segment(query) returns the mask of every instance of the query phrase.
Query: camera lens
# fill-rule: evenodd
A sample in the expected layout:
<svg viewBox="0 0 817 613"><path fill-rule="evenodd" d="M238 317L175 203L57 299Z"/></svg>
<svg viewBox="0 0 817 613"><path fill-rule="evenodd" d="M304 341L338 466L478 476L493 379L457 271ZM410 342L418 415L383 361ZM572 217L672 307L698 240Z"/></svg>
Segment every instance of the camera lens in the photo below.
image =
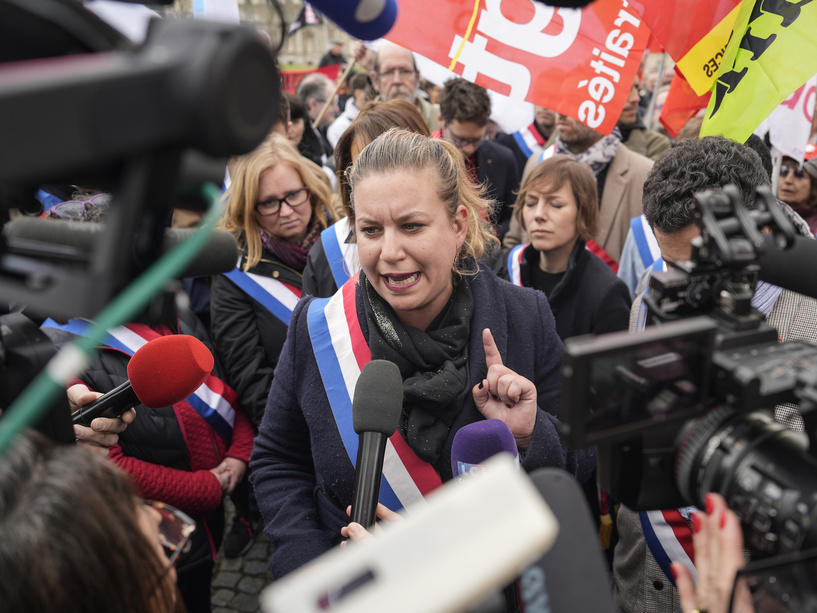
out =
<svg viewBox="0 0 817 613"><path fill-rule="evenodd" d="M739 515L745 527L747 544L756 552L768 555L794 550L817 544L817 527L815 521L817 510L817 460L808 454L808 438L804 433L791 430L778 423L766 412L741 413L721 406L688 426L681 435L676 458L676 478L679 490L686 499L702 507L706 493L716 491L725 496L728 505Z"/></svg>

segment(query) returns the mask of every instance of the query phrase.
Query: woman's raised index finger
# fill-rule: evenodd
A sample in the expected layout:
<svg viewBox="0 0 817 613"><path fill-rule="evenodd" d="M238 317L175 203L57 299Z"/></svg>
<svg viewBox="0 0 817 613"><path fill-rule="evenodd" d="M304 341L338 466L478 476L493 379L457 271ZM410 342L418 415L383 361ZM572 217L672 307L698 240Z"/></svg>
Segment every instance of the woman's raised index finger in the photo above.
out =
<svg viewBox="0 0 817 613"><path fill-rule="evenodd" d="M503 365L502 359L491 332L489 328L485 328L483 331L483 344L487 367L489 368L494 365Z"/></svg>

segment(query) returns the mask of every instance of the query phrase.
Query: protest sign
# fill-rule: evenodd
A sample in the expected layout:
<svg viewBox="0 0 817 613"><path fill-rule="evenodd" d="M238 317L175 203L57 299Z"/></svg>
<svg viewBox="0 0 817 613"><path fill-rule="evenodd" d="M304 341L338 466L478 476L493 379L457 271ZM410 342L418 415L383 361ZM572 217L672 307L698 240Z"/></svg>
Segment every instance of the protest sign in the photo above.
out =
<svg viewBox="0 0 817 613"><path fill-rule="evenodd" d="M627 0L598 0L582 9L555 8L532 0L476 0L472 3L452 0L431 3L408 2L401 4L397 22L386 38L452 70L463 77L498 93L546 107L577 119L602 133L609 133L615 125L626 100L650 34Z"/></svg>

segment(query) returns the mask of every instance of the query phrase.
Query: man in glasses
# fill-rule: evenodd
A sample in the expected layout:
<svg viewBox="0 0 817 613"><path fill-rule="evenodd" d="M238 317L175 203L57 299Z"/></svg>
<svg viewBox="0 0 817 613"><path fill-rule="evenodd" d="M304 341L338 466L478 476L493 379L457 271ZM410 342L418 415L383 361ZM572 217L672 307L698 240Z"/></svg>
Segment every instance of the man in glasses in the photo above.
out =
<svg viewBox="0 0 817 613"><path fill-rule="evenodd" d="M415 105L427 124L430 132L439 129L439 107L429 102L418 94L420 75L413 54L408 50L390 43L381 47L377 53L373 71L369 74L373 87L378 95L377 99L386 101L396 99L402 99Z"/></svg>
<svg viewBox="0 0 817 613"><path fill-rule="evenodd" d="M507 229L520 179L520 171L513 154L508 148L486 139L486 131L491 112L491 102L486 89L462 78L454 78L446 82L440 95L440 109L443 125L441 136L456 146L463 154L468 171L476 182L487 184L489 196L497 202L493 220L500 239Z"/></svg>

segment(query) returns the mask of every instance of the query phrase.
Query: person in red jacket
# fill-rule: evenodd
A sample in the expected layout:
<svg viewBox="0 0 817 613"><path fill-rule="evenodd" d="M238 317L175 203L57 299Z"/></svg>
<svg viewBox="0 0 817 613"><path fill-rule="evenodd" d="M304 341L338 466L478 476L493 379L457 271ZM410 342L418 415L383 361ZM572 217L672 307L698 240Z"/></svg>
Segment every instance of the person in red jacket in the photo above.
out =
<svg viewBox="0 0 817 613"><path fill-rule="evenodd" d="M220 370L218 364L200 389L187 399L159 409L137 406L135 419L119 436L119 441L109 449L108 458L130 474L143 498L165 502L192 516L197 524L189 551L177 563L177 582L188 612L210 611L210 588L213 566L224 532L223 496L230 494L243 478L252 448L254 429L249 419L237 408L237 394L219 378ZM97 392L107 392L127 379L127 363L139 344L167 334L183 333L194 335L213 351L206 333L194 314L181 312L171 320L173 325L130 323L110 331L102 348L78 382ZM67 340L69 334L83 334L87 321L72 320L67 324L45 329L55 341Z"/></svg>

